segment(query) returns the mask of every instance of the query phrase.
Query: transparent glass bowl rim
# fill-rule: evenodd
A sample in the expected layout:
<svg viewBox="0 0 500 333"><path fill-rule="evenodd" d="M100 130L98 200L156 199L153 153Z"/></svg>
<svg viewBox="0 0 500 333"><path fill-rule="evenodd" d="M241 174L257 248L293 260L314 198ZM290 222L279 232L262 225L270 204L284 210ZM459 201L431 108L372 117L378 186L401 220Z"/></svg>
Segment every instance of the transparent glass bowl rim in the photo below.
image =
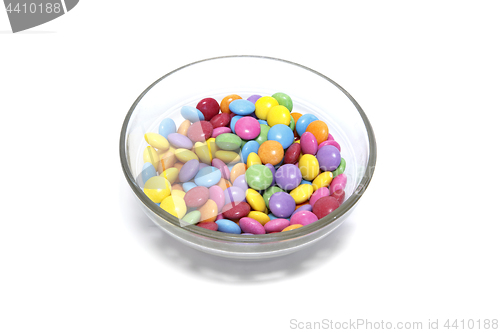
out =
<svg viewBox="0 0 500 333"><path fill-rule="evenodd" d="M358 201L366 189L372 178L376 162L376 143L374 133L371 125L365 113L360 106L349 93L334 81L322 74L312 69L294 62L276 58L264 56L246 55L231 55L229 56L222 56L204 59L180 67L161 77L144 90L135 101L128 112L124 120L120 136L119 148L121 165L127 181L135 194L150 211L169 223L178 228L182 228L199 236L225 242L236 243L271 243L296 239L315 232L334 222L352 209ZM285 232L260 235L241 235L225 233L206 229L192 225L185 226L181 226L178 219L165 211L147 197L136 182L128 165L126 155L126 133L130 119L136 107L143 97L158 83L173 74L180 71L185 68L204 62L224 59L225 58L253 58L281 62L307 70L321 77L339 89L346 95L356 108L364 123L369 142L369 155L366 169L358 186L349 198L337 209L326 217L322 218L315 222L306 226Z"/></svg>

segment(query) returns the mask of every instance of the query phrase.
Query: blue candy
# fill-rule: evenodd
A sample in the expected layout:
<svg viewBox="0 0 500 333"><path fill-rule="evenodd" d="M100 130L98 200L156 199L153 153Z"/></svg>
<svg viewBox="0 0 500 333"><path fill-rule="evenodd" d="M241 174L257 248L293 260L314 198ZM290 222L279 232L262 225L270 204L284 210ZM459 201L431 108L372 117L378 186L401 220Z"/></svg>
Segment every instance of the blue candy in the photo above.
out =
<svg viewBox="0 0 500 333"><path fill-rule="evenodd" d="M270 213L268 213L268 217L272 220L277 219L279 218L274 215Z"/></svg>
<svg viewBox="0 0 500 333"><path fill-rule="evenodd" d="M229 105L229 109L235 114L243 116L252 114L255 110L255 104L250 101L242 99L237 99L232 101Z"/></svg>
<svg viewBox="0 0 500 333"><path fill-rule="evenodd" d="M303 184L307 184L312 185L312 182L308 181L303 179L300 183L299 185Z"/></svg>
<svg viewBox="0 0 500 333"><path fill-rule="evenodd" d="M202 168L202 169L198 171L197 175L195 177L194 182L199 186L204 186L208 188L212 186L218 184L221 179L221 172L218 168L209 166L209 167Z"/></svg>
<svg viewBox="0 0 500 333"><path fill-rule="evenodd" d="M268 125L267 121L265 120L258 119L258 121L259 123L264 125Z"/></svg>
<svg viewBox="0 0 500 333"><path fill-rule="evenodd" d="M152 177L157 176L157 172L153 165L151 163L147 162L143 165L143 166L142 170L137 180L138 185L142 188L147 181L148 180Z"/></svg>
<svg viewBox="0 0 500 333"><path fill-rule="evenodd" d="M297 121L295 127L298 135L301 136L306 131L307 127L310 123L314 121L319 120L315 115L309 114L303 114Z"/></svg>
<svg viewBox="0 0 500 333"><path fill-rule="evenodd" d="M181 116L193 123L205 120L203 113L194 107L190 106L183 106L181 109Z"/></svg>
<svg viewBox="0 0 500 333"><path fill-rule="evenodd" d="M224 219L220 219L215 222L218 226L218 231L235 234L241 234L241 228L234 222L230 220Z"/></svg>
<svg viewBox="0 0 500 333"><path fill-rule="evenodd" d="M273 126L272 126L268 132L267 137L268 140L273 140L278 142L282 145L284 149L287 149L294 141L294 134L290 127L283 124L277 124Z"/></svg>
<svg viewBox="0 0 500 333"><path fill-rule="evenodd" d="M260 145L257 141L253 140L251 140L246 143L241 150L241 156L242 162L246 164L247 162L248 155L252 152L258 154L258 150L260 146Z"/></svg>
<svg viewBox="0 0 500 333"><path fill-rule="evenodd" d="M235 116L231 119L230 126L230 127L233 133L235 133L235 125L238 120L242 118L242 116Z"/></svg>
<svg viewBox="0 0 500 333"><path fill-rule="evenodd" d="M199 185L197 185L193 182L186 182L182 184L182 189L183 187L184 192L187 192L191 189L198 186Z"/></svg>
<svg viewBox="0 0 500 333"><path fill-rule="evenodd" d="M172 133L176 133L176 126L175 122L171 119L170 118L166 118L160 123L159 130L159 134L166 138L167 138L168 135Z"/></svg>

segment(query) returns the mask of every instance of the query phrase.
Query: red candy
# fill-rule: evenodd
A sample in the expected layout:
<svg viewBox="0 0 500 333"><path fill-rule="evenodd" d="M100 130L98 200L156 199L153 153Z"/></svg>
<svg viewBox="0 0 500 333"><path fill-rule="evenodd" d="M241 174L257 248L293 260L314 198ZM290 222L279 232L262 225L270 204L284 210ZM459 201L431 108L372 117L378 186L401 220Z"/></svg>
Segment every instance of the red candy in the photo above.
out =
<svg viewBox="0 0 500 333"><path fill-rule="evenodd" d="M186 206L192 208L196 208L200 207L206 203L209 198L210 194L209 189L203 186L198 186L191 189L185 194L184 199Z"/></svg>
<svg viewBox="0 0 500 333"><path fill-rule="evenodd" d="M293 164L297 163L301 152L301 147L299 143L292 143L286 151L284 158L284 164Z"/></svg>
<svg viewBox="0 0 500 333"><path fill-rule="evenodd" d="M326 216L332 212L340 206L340 205L336 198L335 198L331 196L327 196L321 198L317 200L313 207L313 208L312 212L320 219Z"/></svg>
<svg viewBox="0 0 500 333"><path fill-rule="evenodd" d="M219 127L223 127L227 126L230 122L231 118L229 114L225 113L221 113L214 116L210 121L214 129Z"/></svg>
<svg viewBox="0 0 500 333"><path fill-rule="evenodd" d="M245 217L250 213L251 208L249 204L245 202L231 202L233 203L226 204L222 209L223 218L235 220L240 218Z"/></svg>
<svg viewBox="0 0 500 333"><path fill-rule="evenodd" d="M189 139L194 142L204 142L210 138L212 134L213 130L213 127L211 123L207 121L201 121L193 123L188 129L187 134L187 135Z"/></svg>
<svg viewBox="0 0 500 333"><path fill-rule="evenodd" d="M196 226L210 230L215 231L219 230L218 229L218 227L217 223L213 222L201 222L197 224L196 225Z"/></svg>
<svg viewBox="0 0 500 333"><path fill-rule="evenodd" d="M344 190L340 189L335 191L329 196L336 198L340 205L341 204L343 203L345 198L345 194Z"/></svg>
<svg viewBox="0 0 500 333"><path fill-rule="evenodd" d="M211 98L204 98L206 99L202 99L197 105L196 108L204 114L205 121L210 121L213 117L219 113L219 105L217 101L215 99Z"/></svg>

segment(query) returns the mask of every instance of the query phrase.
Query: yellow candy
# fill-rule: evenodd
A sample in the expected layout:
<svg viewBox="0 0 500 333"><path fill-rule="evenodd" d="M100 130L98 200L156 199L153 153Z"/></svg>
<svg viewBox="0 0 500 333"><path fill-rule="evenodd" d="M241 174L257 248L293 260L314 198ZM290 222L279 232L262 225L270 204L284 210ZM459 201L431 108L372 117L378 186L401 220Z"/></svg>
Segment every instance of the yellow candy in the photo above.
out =
<svg viewBox="0 0 500 333"><path fill-rule="evenodd" d="M147 180L144 186L144 192L153 202L158 203L162 202L165 198L169 196L171 192L171 186L168 180L161 176L154 176Z"/></svg>
<svg viewBox="0 0 500 333"><path fill-rule="evenodd" d="M162 201L161 202L160 207L176 217L181 218L186 214L187 210L187 208L184 199L179 196L168 196Z"/></svg>
<svg viewBox="0 0 500 333"><path fill-rule="evenodd" d="M256 154L257 153L252 152L248 155L247 160L247 169L251 167L253 165L262 164L260 157Z"/></svg>
<svg viewBox="0 0 500 333"><path fill-rule="evenodd" d="M311 182L315 192L318 188L324 187L328 187L332 181L333 179L333 173L328 171L327 171L320 174Z"/></svg>
<svg viewBox="0 0 500 333"><path fill-rule="evenodd" d="M246 197L247 203L251 206L253 210L257 211L264 212L266 208L266 206L265 202L263 198L258 192L253 189L248 189L246 192Z"/></svg>
<svg viewBox="0 0 500 333"><path fill-rule="evenodd" d="M257 221L263 225L264 225L271 220L267 214L268 213L257 211L251 211L248 215L248 217L253 219Z"/></svg>
<svg viewBox="0 0 500 333"><path fill-rule="evenodd" d="M175 150L175 156L180 162L185 163L190 160L194 159L199 160L198 156L193 152L190 150L182 148L180 148Z"/></svg>
<svg viewBox="0 0 500 333"><path fill-rule="evenodd" d="M306 154L304 154L299 160L299 165L298 165L301 172L302 176L305 180L311 181L317 177L319 173L319 163L317 159L314 155Z"/></svg>
<svg viewBox="0 0 500 333"><path fill-rule="evenodd" d="M172 196L178 196L182 198L184 198L184 197L186 193L184 191L178 190L172 190L171 193Z"/></svg>
<svg viewBox="0 0 500 333"><path fill-rule="evenodd" d="M199 158L202 163L207 163L205 164L211 165L212 161L212 156L209 148L207 144L206 143L196 142L194 146L194 149L196 154Z"/></svg>
<svg viewBox="0 0 500 333"><path fill-rule="evenodd" d="M166 138L159 134L155 133L146 133L144 137L145 137L146 142L153 147L161 151L165 151L169 149L170 145Z"/></svg>
<svg viewBox="0 0 500 333"><path fill-rule="evenodd" d="M255 114L258 118L263 120L267 120L268 113L271 108L275 106L278 106L279 104L277 100L270 96L264 96L260 98L255 102Z"/></svg>
<svg viewBox="0 0 500 333"><path fill-rule="evenodd" d="M215 138L209 138L206 142L209 149L210 155L212 160L214 158L215 154L218 149L218 147L215 142Z"/></svg>
<svg viewBox="0 0 500 333"><path fill-rule="evenodd" d="M148 162L152 164L155 169L158 167L159 159L160 161L158 154L154 148L150 146L147 146L144 151L143 154L143 159L144 163Z"/></svg>
<svg viewBox="0 0 500 333"><path fill-rule="evenodd" d="M176 182L179 172L179 171L177 168L173 167L166 169L161 175L168 180L171 184Z"/></svg>
<svg viewBox="0 0 500 333"><path fill-rule="evenodd" d="M283 124L287 126L290 126L291 116L289 111L285 106L279 105L275 106L270 109L267 115L267 122L270 127L271 127L278 124Z"/></svg>
<svg viewBox="0 0 500 333"><path fill-rule="evenodd" d="M301 184L290 192L289 194L291 195L297 205L305 202L310 198L314 191L312 185L308 184Z"/></svg>
<svg viewBox="0 0 500 333"><path fill-rule="evenodd" d="M240 155L237 153L233 151L229 151L219 150L217 152L216 150L215 157L217 158L228 164L238 162L240 159Z"/></svg>

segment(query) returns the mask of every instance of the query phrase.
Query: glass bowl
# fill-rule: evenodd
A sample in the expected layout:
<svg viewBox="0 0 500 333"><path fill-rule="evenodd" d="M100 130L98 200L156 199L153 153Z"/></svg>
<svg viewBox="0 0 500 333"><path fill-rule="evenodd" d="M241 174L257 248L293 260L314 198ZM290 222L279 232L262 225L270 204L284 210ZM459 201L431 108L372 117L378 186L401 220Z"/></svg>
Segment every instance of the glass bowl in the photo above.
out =
<svg viewBox="0 0 500 333"><path fill-rule="evenodd" d="M356 101L339 85L324 75L304 66L284 60L259 56L225 56L198 61L179 68L165 75L149 86L134 102L124 120L119 143L121 165L127 181L140 202L145 213L160 228L183 243L204 252L225 257L244 259L254 259L274 257L291 253L318 241L336 229L352 211L369 184L374 171L376 159L376 144L373 130L367 117ZM342 148L341 153L346 162L345 174L347 178L344 203L331 214L307 226L285 232L260 235L237 235L204 229L193 225L181 226L178 219L161 208L146 196L136 180L142 170L143 163L142 154L147 144L143 135L148 132L158 132L160 122L165 118L172 118L178 126L183 119L180 114L180 108L185 105L196 106L197 102L206 97L213 97L219 102L228 94L237 94L245 99L254 94L269 96L277 92L284 92L293 99L293 112L312 113L327 123L330 131Z"/></svg>

